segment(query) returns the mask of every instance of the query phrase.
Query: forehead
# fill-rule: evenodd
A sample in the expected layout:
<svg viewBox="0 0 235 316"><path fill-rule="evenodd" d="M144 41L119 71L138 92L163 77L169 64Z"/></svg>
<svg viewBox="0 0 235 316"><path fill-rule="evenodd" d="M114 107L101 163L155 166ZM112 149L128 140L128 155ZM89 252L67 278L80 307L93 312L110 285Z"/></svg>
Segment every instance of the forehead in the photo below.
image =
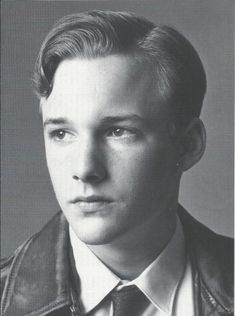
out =
<svg viewBox="0 0 235 316"><path fill-rule="evenodd" d="M77 58L64 60L58 67L55 74L53 82L53 88L49 97L46 101L46 112L51 110L56 111L62 111L68 113L68 111L77 112L81 109L85 108L92 111L107 111L111 112L115 110L124 110L129 111L131 108L140 110L144 112L159 108L160 100L157 94L156 83L154 79L149 65L138 62L133 58L117 55L91 59Z"/></svg>
<svg viewBox="0 0 235 316"><path fill-rule="evenodd" d="M140 86L145 90L153 86L153 82L150 69L147 65L136 61L134 58L117 55L112 55L110 56L90 59L82 58L77 58L64 60L58 67L54 77L53 87L54 93L57 88L64 88L68 89L72 92L78 91L88 85L91 88L95 88L99 92L103 93L101 89L104 84L107 90L114 93L119 93L137 86L140 88Z"/></svg>

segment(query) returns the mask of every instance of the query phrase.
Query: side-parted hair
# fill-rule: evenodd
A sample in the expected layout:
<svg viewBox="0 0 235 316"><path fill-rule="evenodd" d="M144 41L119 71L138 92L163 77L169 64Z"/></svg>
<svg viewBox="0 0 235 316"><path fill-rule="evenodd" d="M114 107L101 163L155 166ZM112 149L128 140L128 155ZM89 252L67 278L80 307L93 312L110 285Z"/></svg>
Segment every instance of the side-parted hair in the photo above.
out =
<svg viewBox="0 0 235 316"><path fill-rule="evenodd" d="M53 88L53 77L58 66L64 59L71 59L76 57L90 59L102 57L117 54L135 58L138 62L151 64L153 80L156 80L156 88L159 95L163 102L171 105L179 123L184 125L189 123L194 117L198 117L200 114L204 96L206 91L206 75L201 61L199 56L194 48L186 38L177 31L171 27L162 25L158 26L146 19L127 12L102 11L95 10L86 12L68 15L59 20L48 34L45 39L42 45L35 65L34 78L35 92L39 98L48 98Z"/></svg>

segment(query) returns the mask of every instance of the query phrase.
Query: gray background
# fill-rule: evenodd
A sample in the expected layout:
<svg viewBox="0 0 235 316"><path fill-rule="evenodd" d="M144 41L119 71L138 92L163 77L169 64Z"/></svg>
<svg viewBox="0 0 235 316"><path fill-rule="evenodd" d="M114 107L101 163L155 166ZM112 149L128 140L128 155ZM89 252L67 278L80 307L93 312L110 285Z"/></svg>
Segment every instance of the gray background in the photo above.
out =
<svg viewBox="0 0 235 316"><path fill-rule="evenodd" d="M6 256L28 237L40 229L43 225L58 209L47 171L44 156L44 150L40 118L38 111L38 102L32 92L31 85L32 72L35 59L43 38L51 27L55 20L66 14L96 8L100 9L129 10L145 16L158 23L170 24L175 27L191 40L198 51L204 63L208 78L208 91L205 99L202 117L207 129L207 150L200 163L184 175L180 195L180 201L194 216L219 233L227 235L233 235L233 54L232 9L233 1L227 0L157 0L153 1L52 1L6 1L2 3L2 79L1 83L2 93L1 99L2 103L1 117L2 123L2 198L1 202L2 220L1 226L2 240L2 255Z"/></svg>

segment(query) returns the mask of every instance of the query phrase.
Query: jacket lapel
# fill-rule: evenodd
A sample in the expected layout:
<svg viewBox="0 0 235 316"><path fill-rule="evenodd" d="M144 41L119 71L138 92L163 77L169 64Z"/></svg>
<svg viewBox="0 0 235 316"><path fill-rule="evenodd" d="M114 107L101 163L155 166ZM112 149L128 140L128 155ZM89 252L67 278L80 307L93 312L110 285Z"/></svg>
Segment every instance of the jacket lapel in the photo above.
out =
<svg viewBox="0 0 235 316"><path fill-rule="evenodd" d="M23 247L18 252L12 266L8 280L7 288L3 300L5 306L3 306L4 315L8 316L16 315L21 316L32 315L41 315L47 311L51 311L69 303L69 267L67 251L68 249L68 226L66 220L61 214L57 214L45 227L40 233L36 235Z"/></svg>

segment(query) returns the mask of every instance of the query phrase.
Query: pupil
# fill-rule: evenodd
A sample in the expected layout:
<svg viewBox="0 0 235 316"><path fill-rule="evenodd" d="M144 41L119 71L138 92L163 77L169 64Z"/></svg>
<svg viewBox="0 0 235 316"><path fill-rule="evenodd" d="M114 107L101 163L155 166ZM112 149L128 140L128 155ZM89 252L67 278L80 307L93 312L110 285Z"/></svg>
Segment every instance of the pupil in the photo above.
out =
<svg viewBox="0 0 235 316"><path fill-rule="evenodd" d="M115 134L118 135L120 135L122 131L121 130L120 128L119 128L115 130Z"/></svg>
<svg viewBox="0 0 235 316"><path fill-rule="evenodd" d="M63 131L59 131L59 134L58 134L61 139L64 135L64 132Z"/></svg>

